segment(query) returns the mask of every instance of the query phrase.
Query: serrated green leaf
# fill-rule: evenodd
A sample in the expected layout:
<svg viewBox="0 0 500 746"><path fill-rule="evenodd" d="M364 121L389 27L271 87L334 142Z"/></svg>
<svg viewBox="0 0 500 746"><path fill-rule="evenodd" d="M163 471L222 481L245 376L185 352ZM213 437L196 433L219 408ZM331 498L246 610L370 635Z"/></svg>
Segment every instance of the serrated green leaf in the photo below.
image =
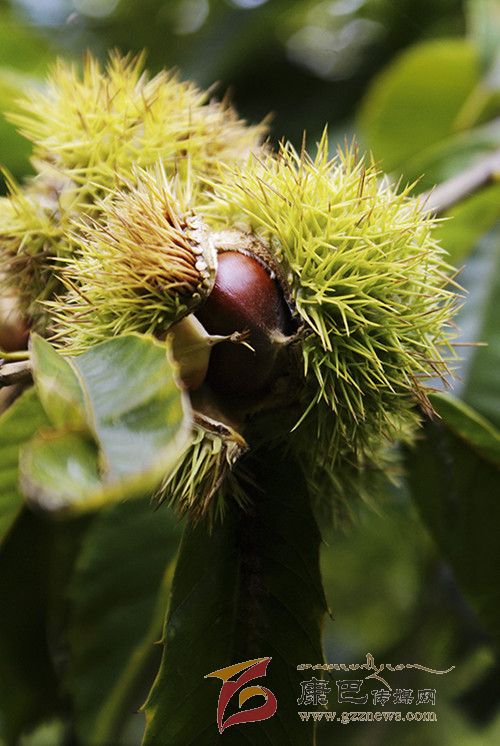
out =
<svg viewBox="0 0 500 746"><path fill-rule="evenodd" d="M454 131L462 106L480 79L479 55L472 43L459 39L448 39L422 43L405 51L375 78L361 106L359 122L362 135L367 145L387 171L404 169L406 160L446 138Z"/></svg>
<svg viewBox="0 0 500 746"><path fill-rule="evenodd" d="M267 686L278 699L278 710L273 717L265 721L232 727L222 735L226 744L294 744L304 746L313 743L312 725L299 721L297 704L303 672L297 671L298 664L322 661L320 630L326 606L321 583L318 558L320 537L310 506L303 478L296 463L271 450L258 468L259 489L255 490L253 510L247 513L232 505L222 525L218 524L210 535L204 523L188 524L184 535L173 584L172 597L164 634L166 646L160 671L145 708L147 724L144 746L177 746L218 744L220 738L216 723L217 700L221 681L204 678L207 674L226 666L262 657L271 657L266 679L255 682Z"/></svg>
<svg viewBox="0 0 500 746"><path fill-rule="evenodd" d="M185 396L178 387L164 346L149 338L137 335L129 335L104 342L76 358L63 358L44 341L35 339L34 363L37 369L36 380L48 413L60 428L39 435L23 448L21 456L21 481L24 492L30 500L49 510L90 510L112 501L131 496L138 496L153 489L176 463L191 435L189 411ZM68 428L81 427L81 416L85 417L87 433Z"/></svg>
<svg viewBox="0 0 500 746"><path fill-rule="evenodd" d="M35 386L46 413L55 428L83 430L87 429L84 396L78 379L73 369L67 360L61 355L45 340L37 334L31 334L31 356Z"/></svg>
<svg viewBox="0 0 500 746"><path fill-rule="evenodd" d="M498 498L498 486L500 479L500 467L498 463L498 432L474 411L449 398L442 397L433 401L441 409L442 421L427 422L424 437L409 457L408 470L410 487L423 519L444 556L448 560L463 591L496 644L500 646L500 588L498 582L500 575L500 546L497 535L500 518L500 502Z"/></svg>
<svg viewBox="0 0 500 746"><path fill-rule="evenodd" d="M148 498L111 506L98 515L84 542L71 585L72 612L69 631L72 666L69 684L74 704L77 731L82 743L88 746L103 746L120 742L120 730L129 712L136 710L140 702L133 702L142 688L153 676L151 662L159 663L160 649L155 643L159 640L173 572L172 564L179 538L179 525L166 509L154 511Z"/></svg>
<svg viewBox="0 0 500 746"><path fill-rule="evenodd" d="M48 421L34 389L29 389L20 396L0 417L0 543L11 528L22 508L23 500L18 487L18 466L19 450L22 445L31 439L38 429L49 425Z"/></svg>

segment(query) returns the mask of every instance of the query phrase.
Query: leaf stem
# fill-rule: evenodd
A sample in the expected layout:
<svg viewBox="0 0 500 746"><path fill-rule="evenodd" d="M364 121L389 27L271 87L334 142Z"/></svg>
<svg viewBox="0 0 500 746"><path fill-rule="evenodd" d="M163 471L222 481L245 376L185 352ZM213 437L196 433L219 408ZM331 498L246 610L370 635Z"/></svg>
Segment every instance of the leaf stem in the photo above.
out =
<svg viewBox="0 0 500 746"><path fill-rule="evenodd" d="M28 360L31 354L29 350L7 351L0 349L0 360L18 361L19 360Z"/></svg>

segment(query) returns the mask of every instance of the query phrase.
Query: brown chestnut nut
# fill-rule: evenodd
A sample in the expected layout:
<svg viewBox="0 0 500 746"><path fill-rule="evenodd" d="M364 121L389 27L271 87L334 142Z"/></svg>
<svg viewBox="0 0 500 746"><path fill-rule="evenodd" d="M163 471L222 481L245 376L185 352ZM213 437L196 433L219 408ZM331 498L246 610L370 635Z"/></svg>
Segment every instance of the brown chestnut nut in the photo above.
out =
<svg viewBox="0 0 500 746"><path fill-rule="evenodd" d="M10 352L14 352L26 349L29 335L29 328L27 319L21 316L14 298L8 296L0 299L0 351Z"/></svg>
<svg viewBox="0 0 500 746"><path fill-rule="evenodd" d="M258 259L237 251L225 251L218 254L218 266L214 288L204 304L196 314L208 333L215 335L230 335L236 332L248 332L247 342L252 349L240 343L225 341L215 345L211 352L206 382L214 391L231 395L249 395L264 390L269 383L275 366L278 342L282 340L289 321L290 314L281 289L276 281Z"/></svg>

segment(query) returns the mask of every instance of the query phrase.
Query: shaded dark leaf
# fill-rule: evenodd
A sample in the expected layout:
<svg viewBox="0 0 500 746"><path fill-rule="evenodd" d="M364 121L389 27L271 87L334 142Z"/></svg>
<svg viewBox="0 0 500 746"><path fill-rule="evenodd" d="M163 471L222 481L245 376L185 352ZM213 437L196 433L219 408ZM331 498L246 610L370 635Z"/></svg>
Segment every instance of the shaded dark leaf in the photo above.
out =
<svg viewBox="0 0 500 746"><path fill-rule="evenodd" d="M165 509L154 511L149 498L109 506L97 516L84 542L71 585L72 613L70 622L71 668L70 686L75 709L76 727L82 743L88 746L107 746L111 743L119 743L119 733L128 715L136 711L144 694L149 668L154 660L158 666L161 650L157 643L160 638L168 597L180 530L176 519Z"/></svg>
<svg viewBox="0 0 500 746"><path fill-rule="evenodd" d="M313 743L312 725L300 722L297 702L304 673L296 670L297 664L322 662L320 630L326 606L320 578L318 557L320 536L309 503L303 478L296 463L276 452L270 452L259 466L259 481L262 491L255 489L253 510L247 514L233 505L222 525L216 525L211 536L204 523L189 524L183 537L164 636L166 647L160 671L146 706L147 727L144 746L185 746L192 744L203 746L220 742L216 722L216 707L221 682L216 679L204 679L206 675L223 667L261 657L271 657L266 680L258 680L277 696L278 708L275 716L262 722L235 726L222 734L226 744L294 744L302 746Z"/></svg>
<svg viewBox="0 0 500 746"><path fill-rule="evenodd" d="M424 521L444 556L448 560L463 591L484 626L496 643L500 646L500 545L497 536L500 519L500 502L498 498L498 487L500 480L500 468L498 458L499 432L474 412L450 398L433 397L433 402L443 419L429 422L425 425L425 436L409 456L409 482L413 497Z"/></svg>

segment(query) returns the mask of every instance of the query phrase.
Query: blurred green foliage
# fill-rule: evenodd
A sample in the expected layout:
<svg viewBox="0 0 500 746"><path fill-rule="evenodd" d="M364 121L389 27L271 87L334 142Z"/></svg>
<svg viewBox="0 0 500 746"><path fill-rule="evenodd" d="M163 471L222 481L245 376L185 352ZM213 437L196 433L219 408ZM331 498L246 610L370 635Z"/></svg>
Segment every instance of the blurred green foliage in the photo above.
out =
<svg viewBox="0 0 500 746"><path fill-rule="evenodd" d="M339 142L355 133L395 179L420 180L414 189L424 191L500 147L500 27L498 3L493 0L267 0L1 0L0 5L0 111L13 110L18 89L28 80L41 84L42 73L57 53L79 58L86 48L103 57L111 46L134 52L147 49L149 67L175 66L204 86L218 81L218 95L229 89L240 113L254 121L273 111L272 142L283 135L299 145L304 128L312 141L327 122ZM379 513L362 507L358 523L346 537L326 531L323 552L324 585L334 614L326 629L326 656L329 661L361 662L369 651L381 662L418 662L436 669L456 665L454 672L436 682L438 723L397 726L378 723L319 728L318 744L352 746L492 746L500 742L498 638L500 623L498 548L491 525L500 482L498 469L488 461L485 469L472 434L457 434L437 423L431 437L410 457L410 484L391 489ZM115 506L101 516L53 526L24 512L7 537L0 554L2 609L9 596L9 610L0 618L0 665L8 677L8 694L1 693L0 732L9 746L21 732L20 746L88 745L92 719L121 746L137 746L144 722L133 710L145 697L155 673L141 646L159 631L157 612L160 583L169 583L168 564L177 549L177 532L165 510L136 520L133 507ZM458 319L465 339L487 342L489 347L465 348L454 390L495 427L500 427L499 351L500 347L500 192L496 184L449 211L456 219L442 224L440 237L457 266L467 262L461 281L470 292ZM27 145L2 118L0 122L0 161L19 178L29 172ZM436 460L440 447L458 468L455 477L472 480L462 496L457 488L452 497L464 511L459 529L451 530L457 510L443 484L443 462ZM481 602L475 608L473 567L482 581L482 567L487 565L489 630L480 620ZM403 681L412 688L435 685L423 672ZM124 571L126 592L119 591L120 573L106 575L107 560ZM122 687L113 688L110 679L126 669L130 677ZM123 717L122 734L117 736L116 713ZM114 640L118 641L115 657L105 657ZM68 615L72 622L69 640L63 631ZM128 614L134 616L134 625L123 625ZM118 611L113 611L114 595L119 597ZM16 622L20 608L24 615L21 626ZM126 660L138 663L132 672Z"/></svg>
<svg viewBox="0 0 500 746"><path fill-rule="evenodd" d="M205 87L217 83L219 94L229 89L241 114L255 121L273 112L273 137L285 136L299 145L304 128L315 137L327 122L334 128L352 116L369 80L399 50L418 40L463 32L464 20L460 0L420 0L418 4L410 0L212 0L58 0L20 0L12 3L13 11L1 25L0 50L5 46L3 36L20 37L4 64L25 70L31 70L28 60L38 56L36 50L46 45L76 57L89 48L103 57L111 46L136 52L147 49L149 66L153 71L165 66L179 68L183 76L191 77Z"/></svg>

